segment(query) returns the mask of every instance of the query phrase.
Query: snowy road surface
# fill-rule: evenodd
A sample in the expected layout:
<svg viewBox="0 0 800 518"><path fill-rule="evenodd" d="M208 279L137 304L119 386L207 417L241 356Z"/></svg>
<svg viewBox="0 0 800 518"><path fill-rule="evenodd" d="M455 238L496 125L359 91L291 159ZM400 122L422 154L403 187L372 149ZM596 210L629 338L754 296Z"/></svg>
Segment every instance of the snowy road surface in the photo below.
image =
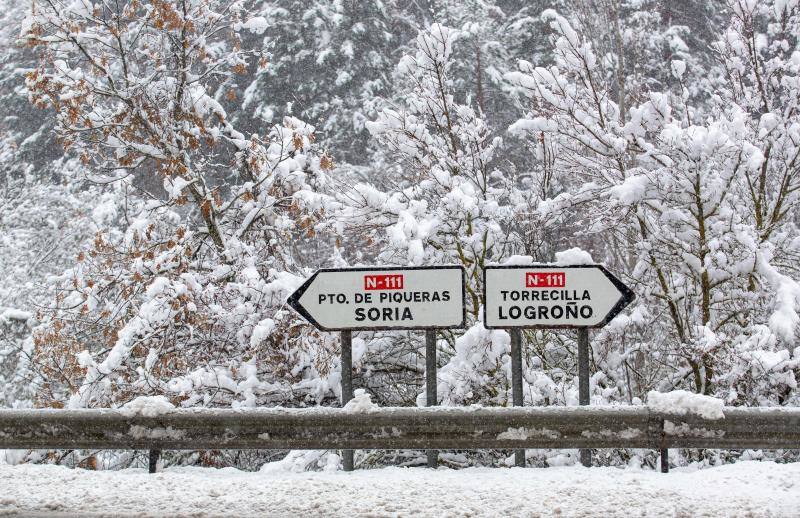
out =
<svg viewBox="0 0 800 518"><path fill-rule="evenodd" d="M151 476L139 469L116 472L94 472L54 466L0 465L0 515L119 516L415 516L649 516L800 516L800 464L775 464L768 462L742 462L732 465L688 472L674 471L670 474L610 468L487 469L483 468L432 471L422 468L395 468L327 473L246 473L232 469L188 468L172 469Z"/></svg>

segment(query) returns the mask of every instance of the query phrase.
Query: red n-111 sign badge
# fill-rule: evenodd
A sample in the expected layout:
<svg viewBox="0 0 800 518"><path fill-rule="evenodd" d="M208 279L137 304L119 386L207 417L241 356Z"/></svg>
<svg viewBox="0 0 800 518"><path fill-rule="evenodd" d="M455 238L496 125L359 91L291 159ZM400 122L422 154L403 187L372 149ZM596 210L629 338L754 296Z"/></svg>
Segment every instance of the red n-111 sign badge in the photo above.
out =
<svg viewBox="0 0 800 518"><path fill-rule="evenodd" d="M562 271L556 272L525 272L525 282L526 288L558 288L565 287L566 279L566 273Z"/></svg>
<svg viewBox="0 0 800 518"><path fill-rule="evenodd" d="M379 290L402 290L404 286L404 274L385 274L381 275L364 275L364 288L366 291Z"/></svg>

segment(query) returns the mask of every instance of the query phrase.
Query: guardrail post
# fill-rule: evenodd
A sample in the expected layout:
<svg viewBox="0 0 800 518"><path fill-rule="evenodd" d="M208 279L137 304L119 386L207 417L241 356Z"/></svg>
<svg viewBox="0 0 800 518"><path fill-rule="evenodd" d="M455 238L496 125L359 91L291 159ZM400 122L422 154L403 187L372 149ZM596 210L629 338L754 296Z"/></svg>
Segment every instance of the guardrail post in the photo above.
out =
<svg viewBox="0 0 800 518"><path fill-rule="evenodd" d="M659 420L659 440L661 448L660 449L660 469L662 473L669 473L669 460L668 449L664 447L666 440L665 421L663 418Z"/></svg>
<svg viewBox="0 0 800 518"><path fill-rule="evenodd" d="M151 474L156 473L157 469L157 463L161 455L161 450L149 450L148 461L149 473Z"/></svg>
<svg viewBox="0 0 800 518"><path fill-rule="evenodd" d="M577 335L578 355L579 397L579 405L590 405L589 370L589 343L588 328L580 327ZM586 467L590 467L592 462L592 454L590 449L580 449L580 460L582 465Z"/></svg>
<svg viewBox="0 0 800 518"><path fill-rule="evenodd" d="M425 331L426 343L426 406L438 406L437 383L437 361L436 338L436 330L430 329ZM428 468L437 468L438 464L438 450L426 450L427 462Z"/></svg>
<svg viewBox="0 0 800 518"><path fill-rule="evenodd" d="M342 398L341 404L343 408L353 397L352 374L352 331L346 330L341 332L341 388ZM353 471L354 467L353 450L342 450L342 459L344 471Z"/></svg>
<svg viewBox="0 0 800 518"><path fill-rule="evenodd" d="M509 332L511 339L511 355L512 377L512 397L514 406L524 406L522 377L521 332L520 328L511 328ZM525 449L517 449L515 452L515 466L520 467L525 467Z"/></svg>

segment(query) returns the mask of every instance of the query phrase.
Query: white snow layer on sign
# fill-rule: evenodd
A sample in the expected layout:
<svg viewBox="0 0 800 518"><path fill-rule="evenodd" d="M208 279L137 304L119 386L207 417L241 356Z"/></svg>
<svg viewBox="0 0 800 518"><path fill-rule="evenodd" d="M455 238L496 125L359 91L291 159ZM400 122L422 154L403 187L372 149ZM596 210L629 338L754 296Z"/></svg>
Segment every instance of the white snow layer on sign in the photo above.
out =
<svg viewBox="0 0 800 518"><path fill-rule="evenodd" d="M229 468L174 468L150 476L144 470L92 471L49 465L0 465L0 514L75 516L366 516L462 517L551 516L595 517L600 516L710 516L741 517L796 516L800 505L800 463L780 464L750 461L700 470L676 469L667 474L636 469L564 467L544 468L471 468L462 470L413 468L384 468L351 472L249 473Z"/></svg>
<svg viewBox="0 0 800 518"><path fill-rule="evenodd" d="M589 252L577 247L573 247L573 248L555 253L556 264L564 266L575 265L584 265L595 264Z"/></svg>
<svg viewBox="0 0 800 518"><path fill-rule="evenodd" d="M647 406L654 411L677 415L694 414L709 419L724 419L724 414L723 410L724 404L723 400L682 390L670 391L672 392L663 393L652 391L648 393L647 402Z"/></svg>
<svg viewBox="0 0 800 518"><path fill-rule="evenodd" d="M561 251L555 253L555 263L545 263L557 266L586 265L596 264L591 257L590 253L578 247L573 248ZM535 263L531 256L521 255L512 255L500 263L504 266L527 266Z"/></svg>

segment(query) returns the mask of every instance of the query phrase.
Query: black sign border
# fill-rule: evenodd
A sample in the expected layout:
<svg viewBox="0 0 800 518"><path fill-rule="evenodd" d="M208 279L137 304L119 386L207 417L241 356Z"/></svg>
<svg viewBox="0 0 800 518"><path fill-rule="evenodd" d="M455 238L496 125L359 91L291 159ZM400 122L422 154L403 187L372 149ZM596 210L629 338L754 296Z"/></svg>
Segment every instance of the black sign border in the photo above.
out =
<svg viewBox="0 0 800 518"><path fill-rule="evenodd" d="M394 331L448 329L462 329L466 327L466 269L461 265L415 266L379 266L344 268L327 268L319 269L310 277L287 299L287 303L299 314L312 325L321 331L329 332L348 331ZM416 270L450 270L455 269L461 270L462 308L462 320L458 325L444 326L389 327L383 326L376 326L329 328L322 325L313 318L300 303L300 299L320 273L355 272L366 272L377 271L386 272Z"/></svg>
<svg viewBox="0 0 800 518"><path fill-rule="evenodd" d="M605 326L635 299L635 293L626 285L603 266L598 264L566 265L542 264L531 264L529 265L500 265L484 266L483 271L483 293L484 307L483 324L486 329L508 329L512 328L533 329L562 329L601 328ZM498 326L488 326L486 301L487 295L486 275L488 270L509 269L566 269L585 268L599 269L606 277L622 294L621 298L602 321L592 326L570 325L560 325L534 324Z"/></svg>

